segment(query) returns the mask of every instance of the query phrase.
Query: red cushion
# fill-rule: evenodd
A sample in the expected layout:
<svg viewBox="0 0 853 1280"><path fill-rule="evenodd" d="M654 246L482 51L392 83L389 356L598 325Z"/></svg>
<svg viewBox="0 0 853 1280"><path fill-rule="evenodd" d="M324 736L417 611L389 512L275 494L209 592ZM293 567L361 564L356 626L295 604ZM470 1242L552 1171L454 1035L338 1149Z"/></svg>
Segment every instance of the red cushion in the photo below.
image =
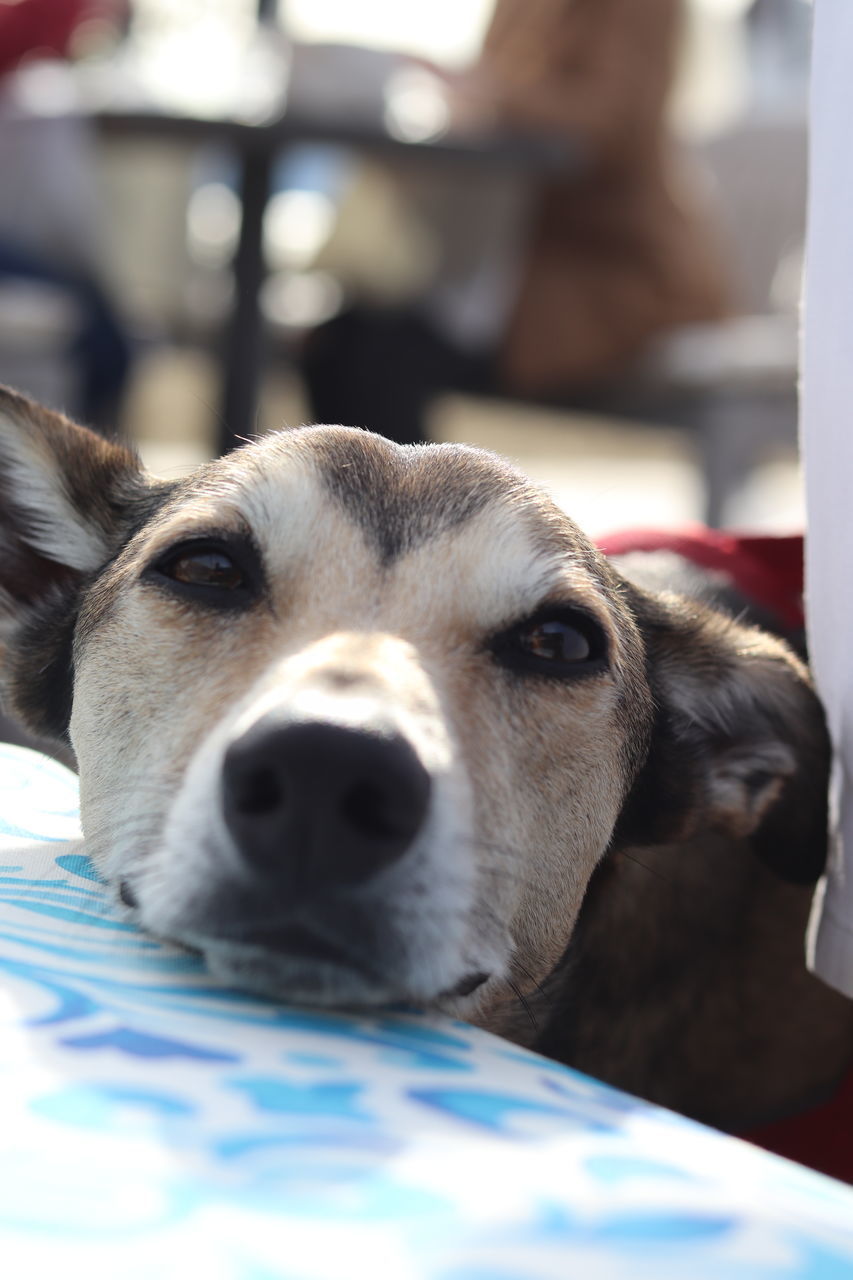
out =
<svg viewBox="0 0 853 1280"><path fill-rule="evenodd" d="M786 626L800 629L804 624L803 601L803 535L777 536L736 535L708 529L700 525L692 525L676 531L642 528L611 534L595 540L605 555L614 556L639 551L671 550L702 568L726 573L734 584L746 598L770 611Z"/></svg>

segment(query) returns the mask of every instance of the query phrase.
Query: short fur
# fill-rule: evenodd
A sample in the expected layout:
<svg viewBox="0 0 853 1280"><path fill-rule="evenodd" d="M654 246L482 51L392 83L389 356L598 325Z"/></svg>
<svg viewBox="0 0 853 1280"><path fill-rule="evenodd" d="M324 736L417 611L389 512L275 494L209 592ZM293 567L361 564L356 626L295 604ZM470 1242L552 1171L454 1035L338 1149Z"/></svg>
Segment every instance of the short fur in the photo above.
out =
<svg viewBox="0 0 853 1280"><path fill-rule="evenodd" d="M638 1092L724 1126L742 1125L803 1103L830 1086L848 1064L853 1036L850 1010L804 970L802 937L810 893L825 858L828 746L821 710L802 663L783 642L698 601L641 586L604 559L561 511L507 463L485 452L458 446L400 447L364 432L323 426L273 434L170 485L146 477L133 455L10 392L0 393L0 637L4 697L31 729L71 742L80 768L82 820L89 853L134 917L148 930L200 950L221 980L293 1000L367 1006L408 999L463 1016ZM263 886L229 824L224 781L233 750L266 723L328 726L401 743L429 782L429 803L412 839L392 862L357 880L329 875L296 894L290 869L306 850L283 845ZM607 661L581 678L534 673L500 660L500 645L524 621L569 608L592 620L606 641ZM178 590L163 567L177 548L198 537L240 550L252 588L237 608L220 590L213 606ZM315 940L315 955L291 941Z"/></svg>

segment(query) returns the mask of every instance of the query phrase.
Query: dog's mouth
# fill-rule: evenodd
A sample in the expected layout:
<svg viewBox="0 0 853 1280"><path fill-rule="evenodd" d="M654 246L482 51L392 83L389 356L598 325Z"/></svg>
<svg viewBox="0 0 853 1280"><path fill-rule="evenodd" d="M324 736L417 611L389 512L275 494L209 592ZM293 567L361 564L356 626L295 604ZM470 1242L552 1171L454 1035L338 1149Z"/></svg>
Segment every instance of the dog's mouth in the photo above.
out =
<svg viewBox="0 0 853 1280"><path fill-rule="evenodd" d="M322 935L314 929L301 924L293 924L285 927L261 929L256 928L249 932L232 934L226 941L275 957L297 962L330 966L357 973L368 979L374 979L378 976L367 962L345 945Z"/></svg>
<svg viewBox="0 0 853 1280"><path fill-rule="evenodd" d="M424 1006L437 1006L469 997L491 979L491 973L474 969L431 997L410 991L394 974L394 965L376 965L352 948L302 923L277 928L232 930L222 933L189 933L175 940L202 956L212 977L231 986L289 1003L347 1007L380 1007L403 1003Z"/></svg>

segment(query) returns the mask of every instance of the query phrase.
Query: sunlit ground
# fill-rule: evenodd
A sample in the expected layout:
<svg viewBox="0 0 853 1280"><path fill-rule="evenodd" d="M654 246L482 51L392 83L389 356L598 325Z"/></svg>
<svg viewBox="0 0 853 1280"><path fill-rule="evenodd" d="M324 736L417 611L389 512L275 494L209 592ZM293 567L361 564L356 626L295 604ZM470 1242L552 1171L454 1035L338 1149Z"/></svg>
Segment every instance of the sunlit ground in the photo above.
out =
<svg viewBox="0 0 853 1280"><path fill-rule="evenodd" d="M587 418L528 407L449 396L437 404L431 427L437 439L463 441L498 451L514 459L526 473L549 489L563 508L591 534L640 525L675 527L703 517L703 488L689 437L676 431ZM128 430L139 444L144 461L158 475L173 477L211 456L211 433L218 393L216 364L205 354L163 351L139 362L128 413ZM798 467L790 449L767 459L732 500L726 522L737 528L788 532L802 527L803 515ZM308 417L298 382L282 368L268 377L258 423L265 428L301 424ZM180 438L174 436L179 422Z"/></svg>

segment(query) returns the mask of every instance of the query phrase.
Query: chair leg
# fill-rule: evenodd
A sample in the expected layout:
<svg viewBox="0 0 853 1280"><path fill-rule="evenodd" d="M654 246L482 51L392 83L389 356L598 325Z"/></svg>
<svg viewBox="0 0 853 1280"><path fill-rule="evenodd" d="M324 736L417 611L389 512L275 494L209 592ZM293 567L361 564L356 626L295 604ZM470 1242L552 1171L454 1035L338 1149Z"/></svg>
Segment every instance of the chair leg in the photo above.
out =
<svg viewBox="0 0 853 1280"><path fill-rule="evenodd" d="M782 393L722 391L709 396L698 418L698 443L705 486L705 522L709 527L720 528L724 524L727 504L771 445L796 441L796 394L787 390Z"/></svg>

